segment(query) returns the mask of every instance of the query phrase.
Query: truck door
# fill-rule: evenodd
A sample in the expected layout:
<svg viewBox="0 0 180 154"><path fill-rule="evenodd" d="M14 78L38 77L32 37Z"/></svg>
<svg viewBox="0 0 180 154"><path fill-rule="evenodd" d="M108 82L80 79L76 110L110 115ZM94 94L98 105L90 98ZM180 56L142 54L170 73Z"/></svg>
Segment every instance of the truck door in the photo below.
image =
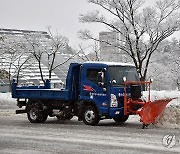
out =
<svg viewBox="0 0 180 154"><path fill-rule="evenodd" d="M102 108L104 109L104 106L101 104L106 103L107 105L107 94L106 77L106 73L103 69L95 68L87 68L84 73L85 78L83 80L81 84L81 99L92 102L94 102L98 109L101 114L102 111L103 113ZM104 77L102 78L103 80L102 82L99 78L100 75L103 75L99 73L103 73Z"/></svg>

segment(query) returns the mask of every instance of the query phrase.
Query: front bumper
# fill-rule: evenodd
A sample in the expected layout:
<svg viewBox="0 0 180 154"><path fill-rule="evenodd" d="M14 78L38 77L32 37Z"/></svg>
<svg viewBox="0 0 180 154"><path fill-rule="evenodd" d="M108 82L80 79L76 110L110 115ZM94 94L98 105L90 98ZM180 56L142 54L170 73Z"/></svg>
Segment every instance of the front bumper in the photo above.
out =
<svg viewBox="0 0 180 154"><path fill-rule="evenodd" d="M120 108L110 108L109 111L109 117L112 118L120 117L124 115L124 108L122 107Z"/></svg>

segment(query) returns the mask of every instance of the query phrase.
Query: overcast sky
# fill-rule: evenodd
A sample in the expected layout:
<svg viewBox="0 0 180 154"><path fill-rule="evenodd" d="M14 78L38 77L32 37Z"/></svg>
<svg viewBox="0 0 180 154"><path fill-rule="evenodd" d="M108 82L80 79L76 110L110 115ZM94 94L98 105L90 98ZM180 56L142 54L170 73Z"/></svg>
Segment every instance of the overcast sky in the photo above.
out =
<svg viewBox="0 0 180 154"><path fill-rule="evenodd" d="M90 4L85 0L0 0L0 28L7 28L31 30L47 31L46 27L50 25L54 31L57 30L59 34L68 37L69 41L70 41L70 45L74 46L75 44L79 43L79 40L77 40L77 32L81 29L85 29L86 27L91 28L92 26L81 23L79 23L79 14L81 13L85 13L89 10L95 9L94 5ZM102 29L98 28L98 29L94 28L93 30L97 31L97 32Z"/></svg>
<svg viewBox="0 0 180 154"><path fill-rule="evenodd" d="M85 13L88 11L93 10L98 8L95 5L87 3L87 0L0 0L0 28L4 28L23 29L28 30L47 31L46 27L50 25L55 32L56 29L58 33L62 35L67 37L69 40L70 46L71 44L74 48L76 44L77 44L81 42L78 38L77 33L79 30L87 28L87 29L91 29L95 34L106 29L104 28L98 24L98 26L91 25L87 24L79 23L79 14L81 13ZM152 0L147 3L151 3L156 0Z"/></svg>

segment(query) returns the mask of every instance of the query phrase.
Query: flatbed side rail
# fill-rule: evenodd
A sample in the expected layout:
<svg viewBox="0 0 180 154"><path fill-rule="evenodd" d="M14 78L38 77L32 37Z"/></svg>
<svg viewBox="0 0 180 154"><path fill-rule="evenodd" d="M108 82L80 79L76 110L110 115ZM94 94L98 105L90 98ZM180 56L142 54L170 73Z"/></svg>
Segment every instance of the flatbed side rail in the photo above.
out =
<svg viewBox="0 0 180 154"><path fill-rule="evenodd" d="M16 81L15 83L15 79L12 84L12 98L17 98L34 99L59 99L68 100L70 96L69 95L69 91L66 89L50 89L50 84L49 79L47 82L46 80L45 86L26 86L18 87Z"/></svg>

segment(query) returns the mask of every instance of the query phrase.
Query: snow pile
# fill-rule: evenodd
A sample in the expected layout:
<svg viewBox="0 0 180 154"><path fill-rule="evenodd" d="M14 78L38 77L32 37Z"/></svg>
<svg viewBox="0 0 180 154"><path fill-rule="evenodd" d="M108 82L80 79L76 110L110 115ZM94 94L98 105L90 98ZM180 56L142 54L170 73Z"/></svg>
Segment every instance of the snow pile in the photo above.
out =
<svg viewBox="0 0 180 154"><path fill-rule="evenodd" d="M150 97L151 101L163 99L170 98L178 98L173 100L167 105L167 107L172 106L180 106L180 91L151 91L151 95ZM144 91L146 92L143 92L143 97L146 101L148 97L148 91Z"/></svg>
<svg viewBox="0 0 180 154"><path fill-rule="evenodd" d="M156 119L155 126L159 127L172 128L180 129L180 106L170 106L172 107L167 107L162 115L161 115Z"/></svg>
<svg viewBox="0 0 180 154"><path fill-rule="evenodd" d="M0 116L8 116L15 115L15 109L17 109L16 103L16 99L11 98L11 93L0 93Z"/></svg>
<svg viewBox="0 0 180 154"><path fill-rule="evenodd" d="M171 98L177 98L173 100L167 105L167 106L165 110L156 120L154 125L158 127L171 128L173 128L180 129L180 91L151 91L151 101L162 99ZM144 92L143 95L144 95L143 97L146 101L148 97L148 92Z"/></svg>
<svg viewBox="0 0 180 154"><path fill-rule="evenodd" d="M14 99L11 97L11 93L0 93L0 110L3 109L13 109L17 108L16 105L16 99Z"/></svg>
<svg viewBox="0 0 180 154"><path fill-rule="evenodd" d="M16 99L14 99L11 97L11 93L0 93L0 109L1 113L3 109L4 112L4 110L8 110L17 109L16 103Z"/></svg>

